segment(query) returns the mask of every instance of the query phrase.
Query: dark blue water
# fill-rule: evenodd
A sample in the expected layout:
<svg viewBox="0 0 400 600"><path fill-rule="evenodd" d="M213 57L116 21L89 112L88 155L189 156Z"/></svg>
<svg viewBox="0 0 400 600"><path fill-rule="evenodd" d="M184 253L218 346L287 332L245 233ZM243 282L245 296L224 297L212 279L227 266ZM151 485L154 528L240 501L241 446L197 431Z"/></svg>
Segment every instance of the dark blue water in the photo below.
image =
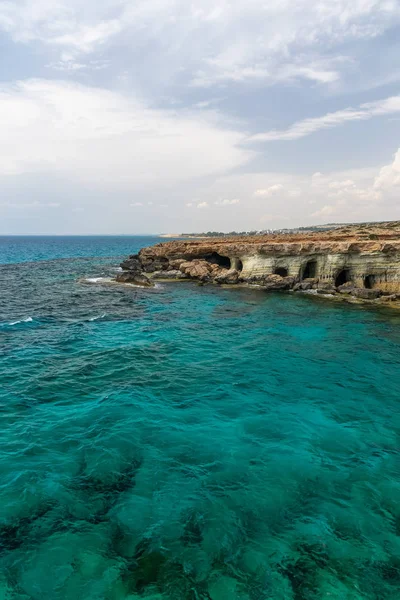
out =
<svg viewBox="0 0 400 600"><path fill-rule="evenodd" d="M132 253L132 248L138 248L166 240L152 236L53 236L0 236L0 264L38 261L65 258L109 257L124 256Z"/></svg>
<svg viewBox="0 0 400 600"><path fill-rule="evenodd" d="M164 284L149 290L107 284L122 258L157 238L0 238L0 598L10 600L167 600L357 600L361 599L398 600L400 596L400 314L298 296L270 295L255 290L202 287L189 283Z"/></svg>

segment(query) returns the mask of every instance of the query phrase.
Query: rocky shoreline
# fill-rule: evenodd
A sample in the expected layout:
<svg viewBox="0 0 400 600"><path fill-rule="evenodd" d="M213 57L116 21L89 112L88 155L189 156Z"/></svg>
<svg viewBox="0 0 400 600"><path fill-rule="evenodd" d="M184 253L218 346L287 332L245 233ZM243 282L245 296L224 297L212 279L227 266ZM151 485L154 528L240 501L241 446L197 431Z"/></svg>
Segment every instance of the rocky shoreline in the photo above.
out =
<svg viewBox="0 0 400 600"><path fill-rule="evenodd" d="M319 294L323 296L334 296L350 301L372 302L400 308L400 221L370 225L348 226L331 231L302 234L288 234L195 240L187 240L166 242L142 249L137 255L132 255L121 263L122 272L115 278L118 282L150 287L158 280L192 280L202 284L256 286L266 291L287 291Z"/></svg>

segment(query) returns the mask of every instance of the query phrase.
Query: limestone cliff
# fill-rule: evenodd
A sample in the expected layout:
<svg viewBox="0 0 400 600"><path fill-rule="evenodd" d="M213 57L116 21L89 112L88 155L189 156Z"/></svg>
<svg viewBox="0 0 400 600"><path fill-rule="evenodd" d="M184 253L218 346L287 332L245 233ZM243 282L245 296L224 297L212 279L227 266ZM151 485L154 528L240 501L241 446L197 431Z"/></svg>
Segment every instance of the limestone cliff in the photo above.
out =
<svg viewBox="0 0 400 600"><path fill-rule="evenodd" d="M267 289L304 289L313 288L321 291L351 293L360 297L373 298L381 295L400 294L400 221L370 225L352 225L322 233L290 234L172 241L141 249L139 254L122 263L126 278L133 260L136 268L140 266L141 271L151 278L172 279L190 278L206 282L233 284L242 283L261 285Z"/></svg>

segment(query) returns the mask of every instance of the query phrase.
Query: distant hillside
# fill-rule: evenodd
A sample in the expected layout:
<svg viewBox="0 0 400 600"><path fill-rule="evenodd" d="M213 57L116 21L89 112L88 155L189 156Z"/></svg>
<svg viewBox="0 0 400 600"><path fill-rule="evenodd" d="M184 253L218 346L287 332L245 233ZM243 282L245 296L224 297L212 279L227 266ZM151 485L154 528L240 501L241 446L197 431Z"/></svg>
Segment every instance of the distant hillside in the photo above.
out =
<svg viewBox="0 0 400 600"><path fill-rule="evenodd" d="M235 231L227 232L211 231L195 233L167 234L161 234L161 237L170 238L185 238L189 239L193 238L197 239L210 238L241 237L266 235L308 233L328 232L339 229L343 231L362 233L363 230L368 229L370 234L373 234L372 230L400 230L400 221L388 221L384 222L345 223L330 223L319 225L314 225L295 228L269 229L263 230L241 231Z"/></svg>

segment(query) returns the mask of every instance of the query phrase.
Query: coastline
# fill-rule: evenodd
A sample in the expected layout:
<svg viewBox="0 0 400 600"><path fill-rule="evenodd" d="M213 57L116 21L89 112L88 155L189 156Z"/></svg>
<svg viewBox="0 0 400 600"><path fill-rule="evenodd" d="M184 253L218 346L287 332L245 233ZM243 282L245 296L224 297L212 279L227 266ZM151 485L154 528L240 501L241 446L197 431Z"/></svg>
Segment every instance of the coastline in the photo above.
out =
<svg viewBox="0 0 400 600"><path fill-rule="evenodd" d="M327 231L214 238L177 239L142 248L137 255L132 255L121 263L122 273L115 279L121 283L133 283L146 287L154 286L154 281L171 281L192 280L202 285L209 284L232 286L255 286L266 291L279 291L315 294L356 304L366 303L400 308L400 222L386 222L381 224L363 225L351 225Z"/></svg>

